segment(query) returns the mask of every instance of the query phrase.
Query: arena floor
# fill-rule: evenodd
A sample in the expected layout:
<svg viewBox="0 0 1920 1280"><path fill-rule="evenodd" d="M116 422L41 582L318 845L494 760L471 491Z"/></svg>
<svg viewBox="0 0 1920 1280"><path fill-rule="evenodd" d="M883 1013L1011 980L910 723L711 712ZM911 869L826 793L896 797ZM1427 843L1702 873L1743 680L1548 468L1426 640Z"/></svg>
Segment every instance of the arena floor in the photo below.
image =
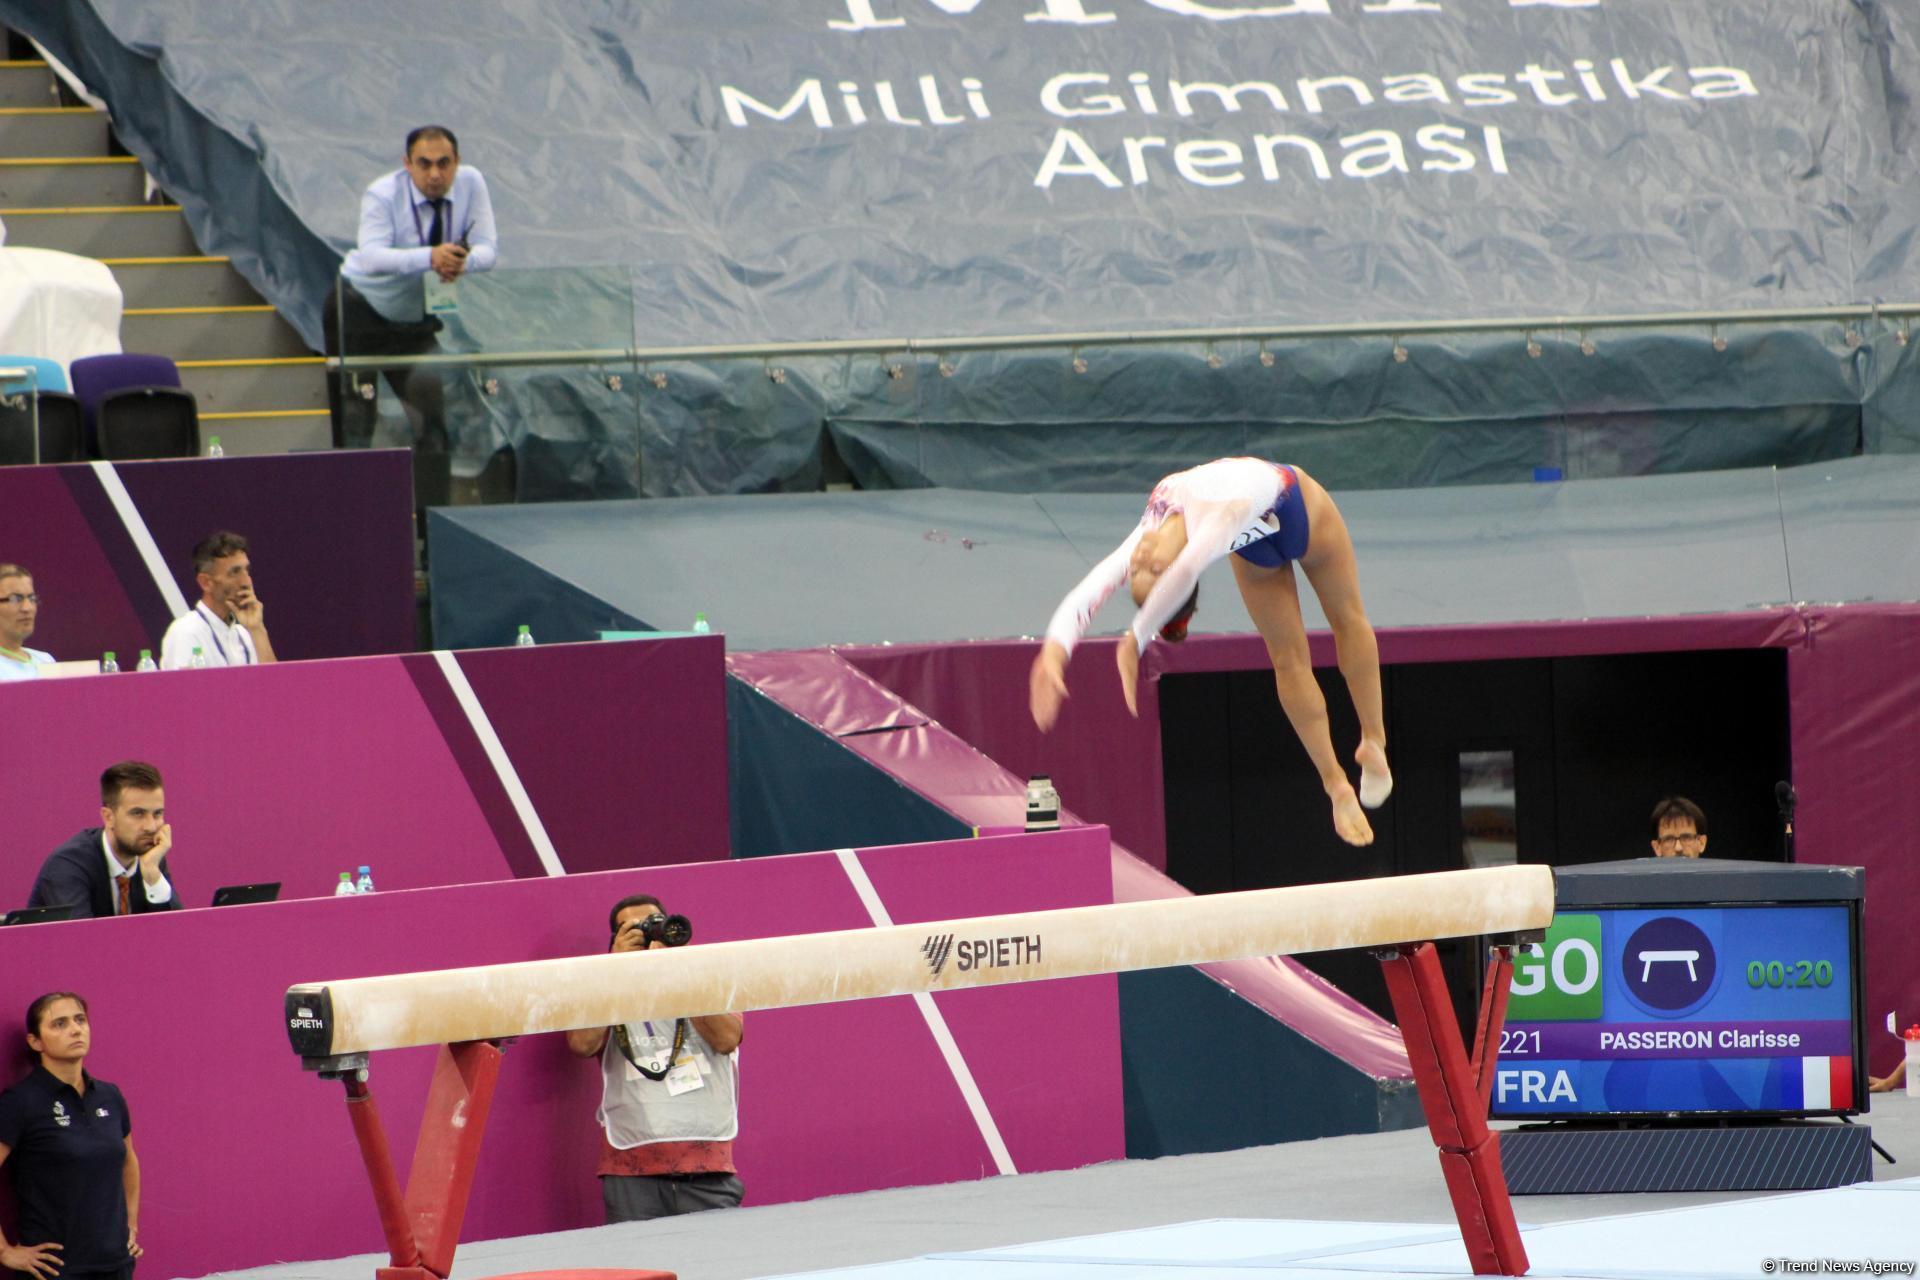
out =
<svg viewBox="0 0 1920 1280"><path fill-rule="evenodd" d="M452 1280L574 1268L659 1268L689 1280L740 1280L772 1276L860 1277L864 1280L1141 1280L1187 1280L1191 1277L1426 1277L1470 1274L1429 1137L1422 1128L921 1188L908 1188L462 1246ZM1521 1197L1514 1202L1535 1277L1744 1277L1794 1274L1776 1260L1914 1262L1920 1251L1920 1099L1879 1094L1867 1122L1898 1164L1875 1160L1875 1183L1822 1192ZM227 1280L368 1280L384 1257L363 1256L221 1274ZM484 1224L468 1223L467 1235L484 1234Z"/></svg>

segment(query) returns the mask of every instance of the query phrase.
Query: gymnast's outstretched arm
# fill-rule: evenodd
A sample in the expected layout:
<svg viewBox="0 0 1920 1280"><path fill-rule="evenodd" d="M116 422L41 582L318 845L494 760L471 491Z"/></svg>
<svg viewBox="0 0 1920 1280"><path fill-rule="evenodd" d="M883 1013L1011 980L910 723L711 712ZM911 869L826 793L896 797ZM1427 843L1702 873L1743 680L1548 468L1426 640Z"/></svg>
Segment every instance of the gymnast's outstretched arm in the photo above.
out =
<svg viewBox="0 0 1920 1280"><path fill-rule="evenodd" d="M1061 601L1048 625L1045 639L1059 645L1065 657L1069 657L1100 608L1127 577L1133 552L1146 530L1143 524L1136 527L1116 549L1098 563Z"/></svg>
<svg viewBox="0 0 1920 1280"><path fill-rule="evenodd" d="M1144 533L1145 525L1137 526L1117 548L1097 564L1063 599L1050 621L1044 643L1030 670L1030 711L1041 732L1051 731L1061 704L1068 697L1064 673L1071 654L1101 606L1127 577L1132 557Z"/></svg>

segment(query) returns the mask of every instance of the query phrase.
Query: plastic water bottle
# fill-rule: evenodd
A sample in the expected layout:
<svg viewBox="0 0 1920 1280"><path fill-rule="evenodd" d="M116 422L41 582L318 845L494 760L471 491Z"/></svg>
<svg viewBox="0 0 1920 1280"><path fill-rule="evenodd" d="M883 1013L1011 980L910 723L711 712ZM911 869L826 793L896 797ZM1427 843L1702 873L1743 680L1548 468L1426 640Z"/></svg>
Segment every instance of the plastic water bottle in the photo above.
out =
<svg viewBox="0 0 1920 1280"><path fill-rule="evenodd" d="M374 885L369 866L363 865L358 869L358 877L354 887L354 892L361 894L369 894L375 892Z"/></svg>
<svg viewBox="0 0 1920 1280"><path fill-rule="evenodd" d="M334 890L334 896L352 896L358 892L353 881L352 873L344 871L339 875L339 881Z"/></svg>
<svg viewBox="0 0 1920 1280"><path fill-rule="evenodd" d="M208 665L202 646L193 646L189 665L190 669L204 669Z"/></svg>
<svg viewBox="0 0 1920 1280"><path fill-rule="evenodd" d="M533 647L536 643L528 624L520 624L514 641L515 647Z"/></svg>
<svg viewBox="0 0 1920 1280"><path fill-rule="evenodd" d="M691 629L694 634L710 634L711 629L705 613L697 613Z"/></svg>
<svg viewBox="0 0 1920 1280"><path fill-rule="evenodd" d="M105 651L100 662L100 673L105 674L118 673L120 669L118 665L114 651Z"/></svg>
<svg viewBox="0 0 1920 1280"><path fill-rule="evenodd" d="M219 436L212 436L209 441L206 456L210 458L220 458L226 455Z"/></svg>
<svg viewBox="0 0 1920 1280"><path fill-rule="evenodd" d="M1059 830L1059 797L1047 775L1035 775L1029 779L1026 791L1026 813L1025 830L1030 832Z"/></svg>
<svg viewBox="0 0 1920 1280"><path fill-rule="evenodd" d="M136 668L136 672L149 672L158 671L158 666L153 658L151 649L142 649Z"/></svg>

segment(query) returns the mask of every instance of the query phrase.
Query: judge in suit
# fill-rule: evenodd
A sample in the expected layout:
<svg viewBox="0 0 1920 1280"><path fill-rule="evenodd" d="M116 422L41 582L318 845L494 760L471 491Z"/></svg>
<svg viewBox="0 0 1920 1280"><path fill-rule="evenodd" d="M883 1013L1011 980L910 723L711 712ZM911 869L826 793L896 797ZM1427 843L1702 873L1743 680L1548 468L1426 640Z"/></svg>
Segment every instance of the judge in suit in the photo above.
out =
<svg viewBox="0 0 1920 1280"><path fill-rule="evenodd" d="M163 786L160 770L149 763L127 760L110 766L101 776L102 827L83 830L48 856L34 884L28 906L75 905L73 919L173 910L179 907L167 860L171 845L171 829L165 818Z"/></svg>

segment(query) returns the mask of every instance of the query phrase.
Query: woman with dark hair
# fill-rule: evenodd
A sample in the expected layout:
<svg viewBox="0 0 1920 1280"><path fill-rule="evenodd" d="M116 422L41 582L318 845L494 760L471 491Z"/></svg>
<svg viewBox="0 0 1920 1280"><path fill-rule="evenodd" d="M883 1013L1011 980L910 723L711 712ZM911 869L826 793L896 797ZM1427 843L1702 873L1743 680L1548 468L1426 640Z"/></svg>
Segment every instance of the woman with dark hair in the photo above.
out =
<svg viewBox="0 0 1920 1280"><path fill-rule="evenodd" d="M1222 459L1167 476L1158 483L1135 530L1075 587L1056 610L1030 674L1030 709L1040 730L1050 731L1068 694L1064 674L1073 649L1099 608L1124 580L1139 611L1116 653L1127 709L1137 715L1136 685L1140 655L1152 640L1182 641L1197 603L1197 583L1204 568L1229 555L1240 594L1267 647L1282 708L1309 754L1331 802L1336 832L1350 844L1369 845L1374 836L1363 809L1382 805L1391 792L1377 644L1361 599L1353 546L1343 519L1326 489L1296 467L1245 457ZM1303 569L1333 630L1338 661L1360 721L1361 741L1354 757L1362 770L1357 795L1331 743L1326 706L1312 669L1293 565Z"/></svg>
<svg viewBox="0 0 1920 1280"><path fill-rule="evenodd" d="M120 1089L84 1071L91 1030L86 1000L71 992L52 992L32 1002L26 1020L28 1045L39 1061L27 1077L0 1095L0 1165L9 1165L19 1211L19 1243L0 1238L0 1269L45 1280L129 1280L142 1249L136 1241L141 1169L130 1138L130 1121Z"/></svg>

